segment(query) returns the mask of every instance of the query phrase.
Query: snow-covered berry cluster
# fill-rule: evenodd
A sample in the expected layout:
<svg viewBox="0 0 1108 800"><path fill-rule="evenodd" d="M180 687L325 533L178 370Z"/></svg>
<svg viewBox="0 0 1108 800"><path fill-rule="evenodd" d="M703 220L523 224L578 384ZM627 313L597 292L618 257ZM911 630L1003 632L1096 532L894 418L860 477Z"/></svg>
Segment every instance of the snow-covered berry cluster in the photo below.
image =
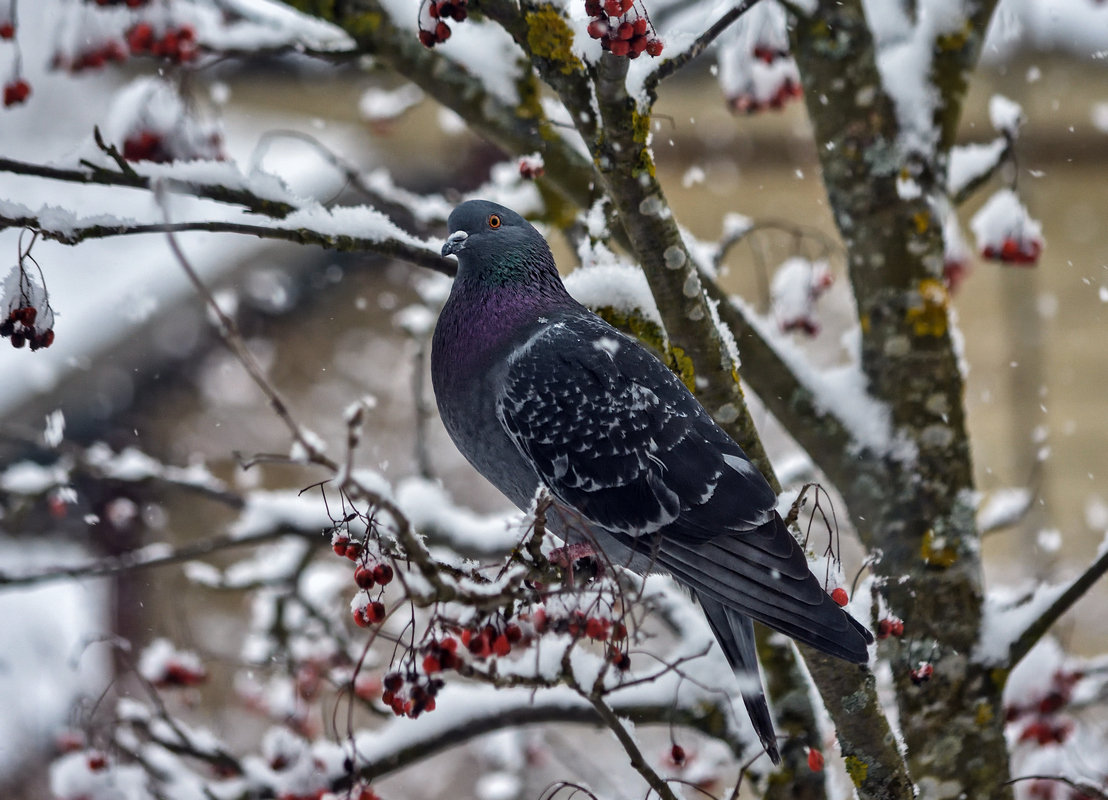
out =
<svg viewBox="0 0 1108 800"><path fill-rule="evenodd" d="M521 177L525 179L532 180L541 177L545 174L545 165L542 157L538 152L530 155L524 156L519 159L519 172Z"/></svg>
<svg viewBox="0 0 1108 800"><path fill-rule="evenodd" d="M997 191L973 217L970 226L976 238L979 251L984 258L1014 265L1029 266L1036 264L1042 251L1044 242L1041 233L1041 224L1031 217L1013 190L1006 188Z"/></svg>
<svg viewBox="0 0 1108 800"><path fill-rule="evenodd" d="M810 337L819 333L821 327L816 314L818 300L833 285L833 276L827 262L822 260L813 261L797 256L786 259L776 270L771 284L770 291L774 312L781 330L788 332L800 332Z"/></svg>
<svg viewBox="0 0 1108 800"><path fill-rule="evenodd" d="M786 103L802 94L798 69L789 52L787 17L778 3L760 3L745 14L733 31L723 39L719 59L719 81L732 112L749 114L782 108Z"/></svg>
<svg viewBox="0 0 1108 800"><path fill-rule="evenodd" d="M54 315L44 285L20 263L12 268L0 289L0 336L9 338L11 345L17 349L27 346L33 351L50 347L54 340Z"/></svg>
<svg viewBox="0 0 1108 800"><path fill-rule="evenodd" d="M198 686L207 680L208 674L199 657L193 652L177 650L167 639L156 639L143 652L138 665L139 674L157 688L177 688Z"/></svg>
<svg viewBox="0 0 1108 800"><path fill-rule="evenodd" d="M591 18L587 28L589 36L600 41L602 49L616 55L635 59L644 52L653 57L660 56L664 47L654 28L644 7L635 0L585 0L585 11Z"/></svg>
<svg viewBox="0 0 1108 800"><path fill-rule="evenodd" d="M179 85L159 78L145 78L138 80L118 95L113 105L105 132L108 139L120 143L120 150L124 158L130 161L149 161L157 163L192 160L220 160L224 159L222 134L217 124L197 117L191 104L182 97Z"/></svg>
<svg viewBox="0 0 1108 800"><path fill-rule="evenodd" d="M430 48L448 40L452 32L447 20L464 21L468 15L468 0L423 0L420 7L419 16L419 40L426 47Z"/></svg>
<svg viewBox="0 0 1108 800"><path fill-rule="evenodd" d="M1044 693L1021 703L1011 703L1005 708L1007 723L1020 726L1017 741L1035 743L1039 745L1060 744L1066 741L1074 731L1074 722L1062 713L1071 702L1075 686L1086 676L1080 671L1058 669L1053 673Z"/></svg>

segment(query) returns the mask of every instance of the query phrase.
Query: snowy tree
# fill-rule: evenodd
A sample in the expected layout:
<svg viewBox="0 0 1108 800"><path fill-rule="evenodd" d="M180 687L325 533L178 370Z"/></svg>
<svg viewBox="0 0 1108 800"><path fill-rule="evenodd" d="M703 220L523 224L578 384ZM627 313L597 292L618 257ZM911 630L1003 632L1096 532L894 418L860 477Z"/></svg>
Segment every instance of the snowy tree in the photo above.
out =
<svg viewBox="0 0 1108 800"><path fill-rule="evenodd" d="M56 798L376 798L376 781L482 734L550 722L604 726L648 790L664 798L709 796L913 798L1108 797L1108 740L1085 710L1101 707L1108 686L1103 659L1068 656L1048 632L1108 568L1104 547L1076 578L1023 591L985 589L981 537L1027 514L1032 495L1020 490L985 504L975 484L964 393L966 367L950 301L970 263L957 208L982 191L993 193L969 223L981 259L1032 267L1043 253L1043 231L1022 200L1015 167L1024 110L999 94L989 102L989 141L958 141L968 88L990 30L1041 12L979 0L343 0L108 0L59 2L49 15L27 0L0 0L0 57L6 74L0 124L27 138L37 103L62 120L79 94L63 85L100 76L114 92L98 126L77 132L64 156L0 154L0 224L12 263L0 294L0 330L32 382L35 361L64 346L66 317L121 315L122 311L62 304L45 246L155 235L173 254L161 267L185 277L220 337L286 430L266 453L239 456L242 468L277 459L312 476L294 489L260 489L127 447L66 440L63 416L49 417L45 437L10 431L25 447L0 475L4 529L63 539L144 525L151 538L61 554L62 563L5 566L0 583L9 590L184 564L188 580L211 591L247 592L252 608L235 681L237 701L273 726L215 733L189 706L214 687L205 655L159 638L137 653L126 640L102 641L133 688L87 707L50 769ZM358 113L378 133L427 102L493 145L498 161L466 196L501 201L563 237L581 265L566 280L576 297L653 348L769 477L819 576L879 640L869 667L848 666L772 634L760 637L760 655L781 735L784 763L774 770L731 700L737 687L695 606L663 574L641 578L557 547L545 531L545 495L524 515L475 513L436 482L424 387L415 383L417 473L392 480L364 465L359 448L372 436L373 398L351 399L332 441L278 390L258 343L242 331L233 297L213 289L218 235L266 239L403 261L414 301L394 316L421 373L428 335L455 265L439 255L445 220L460 193L423 194L302 134L296 137L343 188L268 170L267 151L293 135L266 134L249 160L232 156L230 136L198 100L202 84L221 105L216 69L225 64L294 63L319 79L345 69L397 76L363 95ZM713 240L696 238L671 206L657 169L664 121L654 107L680 76L709 64L730 109L746 115L804 102L840 244L795 221L763 220L737 196ZM235 517L224 533L181 543L142 518L141 498L175 491L226 507ZM792 242L761 299L732 296L720 284L728 254L769 231ZM820 306L839 260L850 291L849 363L825 367L809 345L827 335ZM534 757L520 735L505 742L477 788L482 797L521 797ZM1035 33L1059 29L1103 49L1108 7L1093 0L1067 0ZM797 444L801 465L780 480L758 433L744 387ZM544 796L618 796L585 773L565 772ZM643 748L643 729L658 725L672 738L663 760ZM839 533L862 551L858 566L843 567Z"/></svg>

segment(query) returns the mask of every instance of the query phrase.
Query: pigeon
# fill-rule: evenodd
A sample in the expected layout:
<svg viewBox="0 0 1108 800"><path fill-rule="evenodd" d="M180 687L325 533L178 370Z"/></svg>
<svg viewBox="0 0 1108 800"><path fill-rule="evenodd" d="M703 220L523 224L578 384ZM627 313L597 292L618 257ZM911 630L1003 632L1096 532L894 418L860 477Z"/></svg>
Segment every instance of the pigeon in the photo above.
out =
<svg viewBox="0 0 1108 800"><path fill-rule="evenodd" d="M692 593L739 680L740 693L763 748L776 765L780 759L773 724L759 676L752 619L849 663L867 663L872 635L829 596L809 569L805 555L777 512L775 492L739 446L715 422L676 375L636 340L614 328L568 295L544 237L518 213L486 200L469 200L450 214L443 256L457 256L458 272L433 334L431 364L433 386L440 417L457 448L478 471L523 511L531 506L541 486L552 497L546 528L568 544L588 545L609 562L641 573L666 572Z"/></svg>

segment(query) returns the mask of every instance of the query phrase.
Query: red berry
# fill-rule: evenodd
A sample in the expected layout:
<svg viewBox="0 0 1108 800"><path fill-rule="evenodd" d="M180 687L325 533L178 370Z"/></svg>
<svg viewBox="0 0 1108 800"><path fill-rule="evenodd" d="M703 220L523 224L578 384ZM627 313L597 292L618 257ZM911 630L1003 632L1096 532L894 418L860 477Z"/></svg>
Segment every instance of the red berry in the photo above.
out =
<svg viewBox="0 0 1108 800"><path fill-rule="evenodd" d="M824 757L820 750L812 748L810 748L808 752L808 767L814 772L821 772L824 766Z"/></svg>
<svg viewBox="0 0 1108 800"><path fill-rule="evenodd" d="M832 600L839 606L845 606L850 601L846 590L841 587L836 587L831 593Z"/></svg>
<svg viewBox="0 0 1108 800"><path fill-rule="evenodd" d="M21 79L5 84L3 94L3 104L7 107L23 103L30 94L30 85L26 80Z"/></svg>
<svg viewBox="0 0 1108 800"><path fill-rule="evenodd" d="M90 771L96 772L104 770L108 764L107 759L104 754L97 751L91 751L87 757L87 765Z"/></svg>
<svg viewBox="0 0 1108 800"><path fill-rule="evenodd" d="M633 24L634 34L638 36L643 36L647 33L648 27L648 20L644 17L640 17L634 21Z"/></svg>
<svg viewBox="0 0 1108 800"><path fill-rule="evenodd" d="M424 672L429 675L436 673L442 670L442 664L436 656L432 655L428 655L423 659L422 666Z"/></svg>
<svg viewBox="0 0 1108 800"><path fill-rule="evenodd" d="M384 604L379 601L374 601L366 607L366 614L368 617L370 622L376 624L381 622L385 619L386 611Z"/></svg>
<svg viewBox="0 0 1108 800"><path fill-rule="evenodd" d="M605 12L610 16L619 16L623 13L622 0L604 0L603 7Z"/></svg>
<svg viewBox="0 0 1108 800"><path fill-rule="evenodd" d="M588 16L593 17L599 16L602 12L602 5L600 0L585 0L585 12Z"/></svg>
<svg viewBox="0 0 1108 800"><path fill-rule="evenodd" d="M126 37L127 43L132 53L144 53L150 50L154 40L154 34L152 26L148 23L144 22L140 22L135 25L127 32Z"/></svg>
<svg viewBox="0 0 1108 800"><path fill-rule="evenodd" d="M508 655L511 649L511 644L506 634L502 633L496 637L492 645L493 652L498 656L503 657Z"/></svg>
<svg viewBox="0 0 1108 800"><path fill-rule="evenodd" d="M366 609L364 608L358 608L353 611L353 619L356 625L360 627L368 627L372 624Z"/></svg>
<svg viewBox="0 0 1108 800"><path fill-rule="evenodd" d="M631 667L630 659L628 654L617 651L613 653L611 660L614 666L621 671L626 671Z"/></svg>
<svg viewBox="0 0 1108 800"><path fill-rule="evenodd" d="M448 637L441 642L440 645L444 650L452 654L456 652L458 643L455 639Z"/></svg>
<svg viewBox="0 0 1108 800"><path fill-rule="evenodd" d="M671 746L670 757L675 765L680 766L684 764L687 758L685 750L679 745L675 743Z"/></svg>
<svg viewBox="0 0 1108 800"><path fill-rule="evenodd" d="M451 35L451 28L444 22L441 21L437 23L435 30L435 40L440 43L447 41Z"/></svg>
<svg viewBox="0 0 1108 800"><path fill-rule="evenodd" d="M627 13L633 7L634 0L621 0L621 4L620 8L622 13Z"/></svg>
<svg viewBox="0 0 1108 800"><path fill-rule="evenodd" d="M608 635L607 630L607 625L604 620L597 618L590 618L586 624L585 630L586 636L593 639L602 641L606 639Z"/></svg>
<svg viewBox="0 0 1108 800"><path fill-rule="evenodd" d="M616 56L627 56L630 50L629 44L626 40L620 39L613 39L610 44L610 52Z"/></svg>
<svg viewBox="0 0 1108 800"><path fill-rule="evenodd" d="M428 48L432 48L436 43L435 35L431 32L427 30L421 29L418 33L418 38L422 45Z"/></svg>
<svg viewBox="0 0 1108 800"><path fill-rule="evenodd" d="M433 2L429 4L428 13L432 18L437 19L440 17L440 11L437 2Z"/></svg>
<svg viewBox="0 0 1108 800"><path fill-rule="evenodd" d="M535 610L532 616L532 622L536 631L541 634L545 631L548 625L548 619L547 614L544 608L540 608Z"/></svg>
<svg viewBox="0 0 1108 800"><path fill-rule="evenodd" d="M613 641L618 641L626 638L628 632L624 623L620 622L617 622L613 625L611 637Z"/></svg>
<svg viewBox="0 0 1108 800"><path fill-rule="evenodd" d="M618 39L629 40L635 35L635 29L634 24L628 21L625 21L618 26L617 33Z"/></svg>
<svg viewBox="0 0 1108 800"><path fill-rule="evenodd" d="M929 663L923 662L915 669L911 670L910 674L910 678L913 683L918 686L928 681L933 676L933 666Z"/></svg>
<svg viewBox="0 0 1108 800"><path fill-rule="evenodd" d="M647 40L646 51L651 57L658 57L662 52L664 47L662 41L656 38Z"/></svg>
<svg viewBox="0 0 1108 800"><path fill-rule="evenodd" d="M400 674L396 672L393 672L386 675L382 683L387 691L394 693L397 691L403 686L404 680Z"/></svg>
<svg viewBox="0 0 1108 800"><path fill-rule="evenodd" d="M383 586L391 582L394 576L393 568L389 565L384 563L380 563L375 566L372 571L373 579L379 584Z"/></svg>
<svg viewBox="0 0 1108 800"><path fill-rule="evenodd" d="M630 41L631 56L636 57L642 53L647 47L647 41L645 36L639 35L635 35Z"/></svg>
<svg viewBox="0 0 1108 800"><path fill-rule="evenodd" d="M505 628L505 634L509 642L513 644L520 642L522 638L522 632L518 625L510 624Z"/></svg>
<svg viewBox="0 0 1108 800"><path fill-rule="evenodd" d="M8 21L0 23L0 39L10 40L14 38L14 26L12 22Z"/></svg>
<svg viewBox="0 0 1108 800"><path fill-rule="evenodd" d="M603 19L594 19L588 24L587 29L588 34L591 38L600 39L607 34L609 27L608 22Z"/></svg>
<svg viewBox="0 0 1108 800"><path fill-rule="evenodd" d="M374 586L374 580L373 571L365 566L359 565L354 572L354 581L359 588L367 590Z"/></svg>
<svg viewBox="0 0 1108 800"><path fill-rule="evenodd" d="M345 547L344 552L344 556L351 561L357 560L360 556L362 552L362 545L357 542L349 542Z"/></svg>

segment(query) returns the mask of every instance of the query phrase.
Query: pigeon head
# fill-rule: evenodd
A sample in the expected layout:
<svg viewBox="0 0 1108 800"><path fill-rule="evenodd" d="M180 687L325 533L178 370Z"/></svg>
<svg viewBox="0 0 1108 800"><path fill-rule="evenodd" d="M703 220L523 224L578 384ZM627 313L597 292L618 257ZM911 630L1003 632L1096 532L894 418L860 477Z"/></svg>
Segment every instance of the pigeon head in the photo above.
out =
<svg viewBox="0 0 1108 800"><path fill-rule="evenodd" d="M506 286L538 282L545 283L552 278L560 282L551 252L544 238L525 218L503 206L486 200L470 200L456 207L448 219L449 235L442 249L442 256L455 255L459 261L458 280L472 281L491 286Z"/></svg>

